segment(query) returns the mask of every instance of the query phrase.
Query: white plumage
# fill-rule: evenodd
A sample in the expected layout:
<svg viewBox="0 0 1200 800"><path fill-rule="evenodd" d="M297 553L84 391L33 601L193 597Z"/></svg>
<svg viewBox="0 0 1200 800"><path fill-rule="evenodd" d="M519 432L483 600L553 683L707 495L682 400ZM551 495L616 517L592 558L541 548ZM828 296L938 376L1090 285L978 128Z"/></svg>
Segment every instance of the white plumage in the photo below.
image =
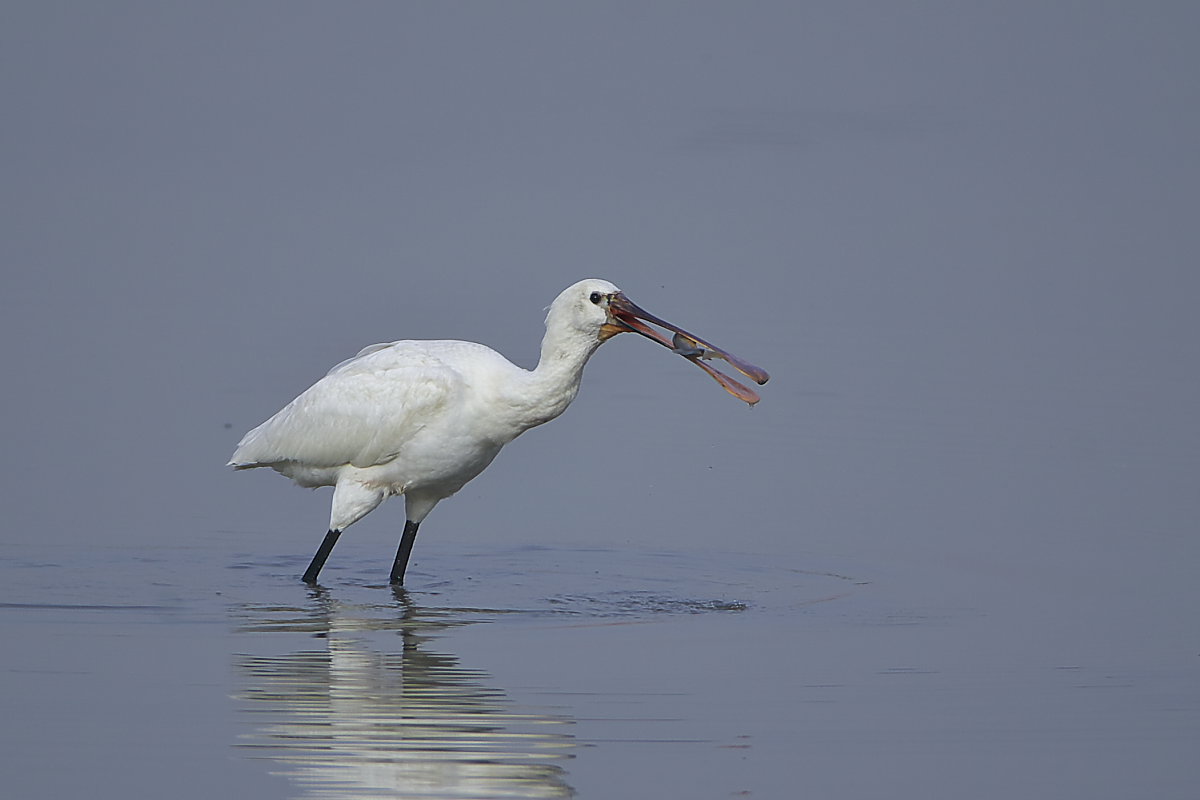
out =
<svg viewBox="0 0 1200 800"><path fill-rule="evenodd" d="M642 311L609 282L591 278L565 289L549 308L539 364L531 371L522 369L484 345L459 341L403 341L372 345L330 370L327 375L241 439L228 465L239 469L270 467L305 487L335 486L328 533L303 579L312 583L341 532L393 494L406 496L406 527L392 572L392 583L401 583L416 529L439 501L453 494L488 466L503 446L528 429L559 416L576 396L586 361L603 341L619 332L636 331L683 353L663 336L639 322L639 317L675 330L703 348L684 353L744 400L756 402L754 393L701 363L698 358L725 358L761 384L766 374Z"/></svg>

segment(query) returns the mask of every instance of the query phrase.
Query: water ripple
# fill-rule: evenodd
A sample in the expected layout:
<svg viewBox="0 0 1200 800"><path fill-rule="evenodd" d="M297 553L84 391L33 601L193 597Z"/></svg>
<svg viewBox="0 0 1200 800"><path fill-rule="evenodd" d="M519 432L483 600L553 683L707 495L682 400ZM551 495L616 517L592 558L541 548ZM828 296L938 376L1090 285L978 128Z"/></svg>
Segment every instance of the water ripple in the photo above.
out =
<svg viewBox="0 0 1200 800"><path fill-rule="evenodd" d="M243 711L252 717L255 729L238 743L247 757L272 761L308 798L419 798L570 797L573 793L558 762L573 755L572 719L553 710L516 708L483 672L462 666L456 657L436 650L437 631L466 621L451 611L420 606L400 590L392 603L345 603L318 589L306 605L245 605L236 610L241 632L255 635L248 643L270 650L275 634L304 634L307 646L285 652L244 653L236 662L244 686L237 697Z"/></svg>

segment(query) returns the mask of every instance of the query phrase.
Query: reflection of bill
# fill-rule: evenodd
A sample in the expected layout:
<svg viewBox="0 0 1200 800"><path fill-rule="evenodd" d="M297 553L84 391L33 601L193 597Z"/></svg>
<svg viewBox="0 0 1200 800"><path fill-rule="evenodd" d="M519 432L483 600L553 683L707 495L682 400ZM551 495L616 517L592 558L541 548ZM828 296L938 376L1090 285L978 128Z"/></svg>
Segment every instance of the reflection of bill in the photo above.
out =
<svg viewBox="0 0 1200 800"><path fill-rule="evenodd" d="M302 788L301 796L332 798L418 798L568 797L573 794L557 761L571 757L573 739L567 730L570 718L515 711L501 690L484 686L482 673L459 666L456 657L427 650L430 634L462 622L461 616L438 618L439 612L417 608L402 595L401 608L341 604L318 591L316 608L251 609L243 632L307 634L305 642L321 641L322 646L276 655L243 656L238 666L243 680L242 708L256 717L257 729L240 744L254 756L279 762L283 774Z"/></svg>

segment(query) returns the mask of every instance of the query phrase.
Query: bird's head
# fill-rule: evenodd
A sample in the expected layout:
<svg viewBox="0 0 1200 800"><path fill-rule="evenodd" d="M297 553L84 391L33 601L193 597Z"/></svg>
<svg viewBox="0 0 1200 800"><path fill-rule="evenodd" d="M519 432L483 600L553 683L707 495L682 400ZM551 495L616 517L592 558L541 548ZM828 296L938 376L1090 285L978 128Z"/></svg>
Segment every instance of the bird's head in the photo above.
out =
<svg viewBox="0 0 1200 800"><path fill-rule="evenodd" d="M550 307L547 322L548 328L553 324L568 325L602 343L620 333L636 332L662 345L693 362L706 371L734 396L752 405L761 399L755 391L717 371L705 362L714 359L724 360L744 375L761 385L766 383L769 377L766 371L710 344L677 326L650 314L635 304L612 283L599 279L589 279L579 282L563 291ZM671 338L645 323L653 324L673 333Z"/></svg>

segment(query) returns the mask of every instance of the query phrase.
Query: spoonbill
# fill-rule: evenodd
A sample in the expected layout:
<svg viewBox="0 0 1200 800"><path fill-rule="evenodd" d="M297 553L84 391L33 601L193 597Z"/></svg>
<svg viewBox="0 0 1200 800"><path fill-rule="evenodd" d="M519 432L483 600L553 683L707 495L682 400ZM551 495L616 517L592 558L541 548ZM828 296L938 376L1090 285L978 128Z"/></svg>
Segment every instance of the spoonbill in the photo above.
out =
<svg viewBox="0 0 1200 800"><path fill-rule="evenodd" d="M457 492L491 463L503 446L527 430L560 416L578 393L585 364L601 343L622 332L638 332L700 366L734 396L752 405L760 400L756 392L713 368L707 361L720 358L758 384L767 383L768 373L641 309L610 282L589 278L563 290L548 309L539 362L533 371L521 369L487 346L465 341L408 340L370 345L342 363L241 439L228 465L240 470L267 466L304 487L334 486L329 529L301 579L312 586L342 532L393 495L405 495L406 521L390 575L390 583L401 586L419 525L439 502ZM646 322L674 332L671 340Z"/></svg>

